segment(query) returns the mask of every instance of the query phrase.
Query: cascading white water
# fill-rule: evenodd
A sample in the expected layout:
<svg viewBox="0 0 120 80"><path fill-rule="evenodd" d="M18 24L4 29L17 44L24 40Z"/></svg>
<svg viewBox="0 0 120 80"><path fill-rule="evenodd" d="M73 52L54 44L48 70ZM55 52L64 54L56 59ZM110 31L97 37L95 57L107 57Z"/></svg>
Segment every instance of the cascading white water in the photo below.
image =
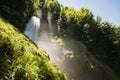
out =
<svg viewBox="0 0 120 80"><path fill-rule="evenodd" d="M52 13L50 12L48 12L48 21L50 32L53 32L52 27Z"/></svg>
<svg viewBox="0 0 120 80"><path fill-rule="evenodd" d="M32 17L26 25L26 28L24 32L33 42L35 42L38 47L43 50L49 55L50 61L54 63L62 70L66 69L66 66L64 66L65 64L63 63L65 59L64 52L65 54L65 51L63 47L63 46L60 45L56 43L51 42L50 35L51 30L52 32L52 27L53 27L52 23L51 19L52 21L52 15L49 11L48 16L48 22L46 21L47 22L43 22L41 21L40 23L41 16L40 14L39 18L35 16ZM67 71L66 72L67 74Z"/></svg>
<svg viewBox="0 0 120 80"><path fill-rule="evenodd" d="M42 12L41 8L40 10L39 8L37 16L41 19L42 19L42 14L43 16Z"/></svg>
<svg viewBox="0 0 120 80"><path fill-rule="evenodd" d="M26 27L24 33L25 35L29 37L32 41L36 43L36 44L40 49L45 50L45 53L46 51L49 56L51 60L51 61L55 61L55 57L52 50L53 50L52 47L50 39L49 31L50 33L49 28L52 27L48 24L50 23L45 22L44 23L40 22L41 17L42 18L40 14L39 13L38 17L34 16L32 16L26 25ZM49 15L50 18L49 19L48 18L49 22L51 22L51 16ZM41 24L41 28L40 26Z"/></svg>
<svg viewBox="0 0 120 80"><path fill-rule="evenodd" d="M33 42L37 43L38 39L38 35L40 27L40 19L35 16L33 16L26 25L26 28L24 32Z"/></svg>

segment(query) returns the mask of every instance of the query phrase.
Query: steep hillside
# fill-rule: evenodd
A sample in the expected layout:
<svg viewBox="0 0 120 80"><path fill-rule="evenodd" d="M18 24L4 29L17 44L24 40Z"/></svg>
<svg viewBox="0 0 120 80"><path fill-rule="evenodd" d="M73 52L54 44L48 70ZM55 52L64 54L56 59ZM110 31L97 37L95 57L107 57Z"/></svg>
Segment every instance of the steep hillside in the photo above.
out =
<svg viewBox="0 0 120 80"><path fill-rule="evenodd" d="M64 74L59 70L55 66L51 65L50 61L47 58L45 54L46 53L41 50L40 50L26 37L19 31L13 26L6 21L1 18L0 19L0 64L0 79L5 80L66 80L66 78Z"/></svg>

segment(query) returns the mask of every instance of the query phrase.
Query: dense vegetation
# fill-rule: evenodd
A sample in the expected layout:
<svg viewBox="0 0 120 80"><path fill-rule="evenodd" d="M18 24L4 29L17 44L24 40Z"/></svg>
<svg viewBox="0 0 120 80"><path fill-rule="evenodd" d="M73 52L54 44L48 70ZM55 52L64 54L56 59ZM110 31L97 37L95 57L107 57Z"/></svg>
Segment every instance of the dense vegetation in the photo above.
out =
<svg viewBox="0 0 120 80"><path fill-rule="evenodd" d="M52 66L50 62L47 58L45 54L46 53L41 50L40 50L33 44L31 40L26 37L18 30L12 25L10 24L6 21L1 18L0 19L0 80L66 80L66 79L63 73L60 71L54 66Z"/></svg>
<svg viewBox="0 0 120 80"><path fill-rule="evenodd" d="M23 30L28 19L35 13L37 9L39 9L40 4L39 0L18 0L20 1L14 0L0 0L0 15L3 17L15 26L22 31L23 31Z"/></svg>
<svg viewBox="0 0 120 80"><path fill-rule="evenodd" d="M76 40L84 42L88 49L93 55L95 58L101 61L106 64L111 68L119 75L120 73L119 69L120 65L120 59L119 61L120 55L120 27L115 26L110 23L107 21L102 22L100 17L98 15L95 20L94 17L93 13L89 11L89 9L82 8L79 10L78 11L72 8L66 7L62 7L60 14L60 16L58 20L58 24L60 27L60 29L59 36L72 38Z"/></svg>
<svg viewBox="0 0 120 80"><path fill-rule="evenodd" d="M0 15L14 25L19 29L23 31L26 21L35 13L38 8L42 9L45 14L42 16L47 19L47 12L52 12L53 18L58 24L59 31L57 36L64 38L73 39L77 41L82 41L87 47L89 52L98 60L106 64L119 76L120 72L120 68L119 70L120 64L120 26L116 26L111 23L108 21L102 21L101 17L97 16L96 19L94 15L89 9L83 8L79 9L81 10L76 10L72 8L68 7L65 7L59 4L60 3L56 0L20 0L19 2L16 0L8 0L10 1L4 0L0 0ZM36 74L31 78L31 80L34 76L36 79L40 77L35 77L38 75L39 71L37 71L38 69L42 70L42 68L46 70L47 69L48 73L48 74L52 76L54 75L49 74L49 70L51 71L52 67L49 69L48 70L47 67L46 58L45 59L45 64L43 59L39 57L40 53L37 49L38 52L36 52L36 49L34 45L30 43L32 41L30 41L22 35L14 38L17 35L14 33L12 33L12 30L17 30L10 27L10 28L8 27L12 25L4 25L8 22L4 23L2 19L1 20L0 27L3 26L7 26L4 28L5 27L0 28L0 32L1 30L0 37L0 42L1 46L0 44L0 59L5 62L0 65L6 66L6 68L0 66L0 71L3 70L2 74L1 72L0 74L2 78L6 76L7 72L7 76L17 78L15 77L23 76L23 78L27 78L27 74L29 76L33 74L32 71ZM40 65L36 64L36 63L41 61L46 67L44 68L45 67L40 68L41 63ZM27 59L28 59L28 64L30 64L30 67L38 67L36 71L36 68L29 69L29 68L26 63ZM14 56L18 55L21 57L18 58L24 58L19 61L17 57ZM18 41L18 45L14 45L17 43L12 43L16 41ZM28 54L27 51L31 53L35 53L33 54ZM13 55L13 52L16 52L15 55ZM48 78L47 74L43 72ZM26 73L25 77L22 75ZM35 49L35 51L34 52L33 45ZM19 67L13 67L17 65ZM76 52L80 54L77 50ZM10 53L8 54L6 56L6 53ZM17 53L21 53L21 55L20 54L16 54ZM10 36L12 37L10 39L9 35ZM5 56L6 57L1 57L1 56ZM19 31L16 33L20 33ZM24 38L23 40L20 38ZM28 58L22 57L24 56ZM30 47L26 46L29 45ZM5 54L1 53L4 52ZM54 74L54 69L53 72ZM55 74L54 77L56 76Z"/></svg>
<svg viewBox="0 0 120 80"><path fill-rule="evenodd" d="M56 22L58 19L60 15L60 9L61 11L60 6L61 6L58 1L59 0L40 0L41 5L40 8L43 12L44 14L43 13L43 18L46 19L47 15L47 13L51 12L52 14L52 22Z"/></svg>
<svg viewBox="0 0 120 80"><path fill-rule="evenodd" d="M106 64L114 71L119 75L120 73L120 68L119 70L120 64L120 59L119 61L120 55L120 26L116 26L111 23L108 21L102 21L102 18L98 16L96 18L94 15L90 10L85 8L81 8L80 10L75 10L74 8L66 7L63 6L59 4L57 0L44 0L44 4L43 4L47 10L52 12L54 16L54 11L55 12L59 15L55 15L57 17L53 18L53 20L57 20L59 31L58 36L60 36L66 38L71 38L78 41L82 41L87 47L88 49L92 54L95 58ZM57 5L57 7L54 7L54 5Z"/></svg>
<svg viewBox="0 0 120 80"><path fill-rule="evenodd" d="M60 10L60 5L57 0L22 0L18 1L14 0L8 0L10 1L6 0L0 0L0 15L11 23L15 26L20 30L23 31L25 27L25 25L28 20L31 16L36 15L37 11L37 10L42 9L44 13L43 16L45 18L47 18L47 15L46 14L48 11L53 13L53 16L55 20L57 20L59 16Z"/></svg>

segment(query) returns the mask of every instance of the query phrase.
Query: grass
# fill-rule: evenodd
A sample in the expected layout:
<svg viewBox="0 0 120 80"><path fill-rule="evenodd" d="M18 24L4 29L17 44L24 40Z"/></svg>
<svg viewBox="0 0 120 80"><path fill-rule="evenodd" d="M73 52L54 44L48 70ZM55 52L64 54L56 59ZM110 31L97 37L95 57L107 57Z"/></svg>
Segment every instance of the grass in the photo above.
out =
<svg viewBox="0 0 120 80"><path fill-rule="evenodd" d="M5 80L3 79L12 80L66 80L66 76L56 67L50 63L50 62L46 56L46 53L45 55L44 51L38 49L35 44L12 25L6 21L4 20L0 17L0 64L0 80Z"/></svg>

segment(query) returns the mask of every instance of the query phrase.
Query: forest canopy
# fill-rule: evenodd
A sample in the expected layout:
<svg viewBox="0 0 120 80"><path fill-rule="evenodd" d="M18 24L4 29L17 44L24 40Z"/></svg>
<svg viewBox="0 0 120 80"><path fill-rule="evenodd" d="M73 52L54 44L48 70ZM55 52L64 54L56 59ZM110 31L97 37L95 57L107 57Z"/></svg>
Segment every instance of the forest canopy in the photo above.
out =
<svg viewBox="0 0 120 80"><path fill-rule="evenodd" d="M88 49L93 55L95 58L101 61L106 64L116 72L119 74L120 74L119 68L120 66L120 59L119 61L120 55L120 26L116 26L111 23L108 21L102 21L102 18L98 16L95 18L94 14L88 9L84 8L79 9L81 10L76 10L73 8L66 7L62 7L61 10L60 15L58 20L58 24L60 27L59 36L72 38L76 40L78 40L84 42Z"/></svg>

